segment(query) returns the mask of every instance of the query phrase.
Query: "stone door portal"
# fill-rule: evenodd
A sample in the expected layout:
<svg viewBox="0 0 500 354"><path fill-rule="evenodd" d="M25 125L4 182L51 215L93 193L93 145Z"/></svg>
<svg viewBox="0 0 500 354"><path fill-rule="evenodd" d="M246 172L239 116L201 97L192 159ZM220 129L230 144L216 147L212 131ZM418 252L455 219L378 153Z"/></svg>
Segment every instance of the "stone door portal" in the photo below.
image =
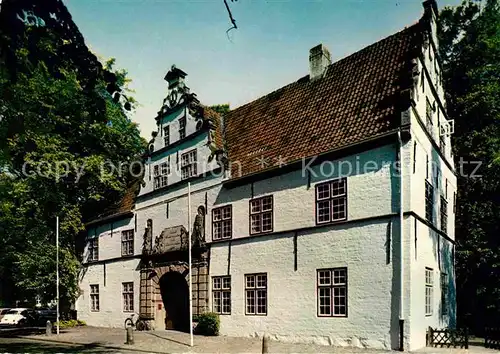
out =
<svg viewBox="0 0 500 354"><path fill-rule="evenodd" d="M159 282L161 297L163 304L165 320L165 324L163 328L184 331L189 331L189 292L188 285L184 276L177 272L167 272L161 277Z"/></svg>

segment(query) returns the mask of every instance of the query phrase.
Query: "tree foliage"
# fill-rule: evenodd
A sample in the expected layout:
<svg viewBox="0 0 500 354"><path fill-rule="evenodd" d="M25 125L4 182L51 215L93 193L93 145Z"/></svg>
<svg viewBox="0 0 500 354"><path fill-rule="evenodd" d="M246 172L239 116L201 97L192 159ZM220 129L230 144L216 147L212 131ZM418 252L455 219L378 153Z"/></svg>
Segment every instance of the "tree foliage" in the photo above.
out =
<svg viewBox="0 0 500 354"><path fill-rule="evenodd" d="M455 119L454 154L457 160L458 182L458 202L456 230L457 252L457 286L459 322L479 329L490 318L500 315L500 122L500 0L473 1L464 0L461 5L444 9L440 16L440 54L444 61L444 79L449 115ZM474 171L479 164L479 169Z"/></svg>
<svg viewBox="0 0 500 354"><path fill-rule="evenodd" d="M13 298L33 300L36 295L47 301L55 299L55 216L60 218L61 299L67 307L78 294L79 248L79 236L84 229L84 223L97 216L119 200L132 179L129 173L103 173L103 166L130 163L140 158L145 145L137 126L127 116L126 111L133 108L135 101L125 94L128 80L126 71L113 69L114 60L107 61L104 68L79 68L70 57L60 57L68 45L47 28L28 28L16 40L17 46L11 47L10 33L1 33L2 55L0 62L0 247L0 276L10 289ZM88 77L88 72L96 72L95 77Z"/></svg>

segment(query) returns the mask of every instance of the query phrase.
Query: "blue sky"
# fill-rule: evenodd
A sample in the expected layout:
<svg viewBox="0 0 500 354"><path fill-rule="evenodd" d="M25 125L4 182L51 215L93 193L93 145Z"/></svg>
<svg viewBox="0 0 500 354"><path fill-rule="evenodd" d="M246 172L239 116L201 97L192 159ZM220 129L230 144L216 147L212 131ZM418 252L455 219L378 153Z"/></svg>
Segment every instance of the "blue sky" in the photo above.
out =
<svg viewBox="0 0 500 354"><path fill-rule="evenodd" d="M239 28L230 32L231 42L225 32L231 26L223 0L64 0L68 8L91 50L104 59L112 57L117 58L117 66L128 70L136 98L141 105L132 118L138 122L143 136L149 138L152 130L156 130L154 118L167 92L167 86L163 78L173 63L188 73L187 84L204 104L228 103L235 108L300 78L308 73L308 50L321 42L328 47L334 61L346 56L417 21L423 10L420 0L239 0L229 4ZM457 5L461 0L440 0L438 6Z"/></svg>

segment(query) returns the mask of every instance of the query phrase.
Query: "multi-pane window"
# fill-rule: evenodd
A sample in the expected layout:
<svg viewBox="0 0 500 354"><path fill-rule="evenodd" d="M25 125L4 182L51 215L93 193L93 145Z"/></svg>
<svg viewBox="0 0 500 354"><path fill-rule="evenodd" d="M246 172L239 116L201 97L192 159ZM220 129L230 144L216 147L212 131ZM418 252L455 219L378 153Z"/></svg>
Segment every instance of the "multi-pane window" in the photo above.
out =
<svg viewBox="0 0 500 354"><path fill-rule="evenodd" d="M339 221L347 219L347 185L346 178L339 179L316 185L316 220L317 224Z"/></svg>
<svg viewBox="0 0 500 354"><path fill-rule="evenodd" d="M432 117L433 111L432 106L429 100L430 99L426 99L426 118L427 128L430 130L433 124Z"/></svg>
<svg viewBox="0 0 500 354"><path fill-rule="evenodd" d="M256 234L268 232L272 232L273 228L273 196L267 196L251 200L250 201L250 234Z"/></svg>
<svg viewBox="0 0 500 354"><path fill-rule="evenodd" d="M425 315L427 316L432 315L433 311L433 270L430 268L426 268L425 271Z"/></svg>
<svg viewBox="0 0 500 354"><path fill-rule="evenodd" d="M434 222L433 218L434 198L434 188L430 182L429 181L425 181L425 206L426 218L429 222L433 223Z"/></svg>
<svg viewBox="0 0 500 354"><path fill-rule="evenodd" d="M446 145L445 138L444 136L440 136L440 149L443 154L446 154Z"/></svg>
<svg viewBox="0 0 500 354"><path fill-rule="evenodd" d="M448 204L444 196L441 196L440 207L440 212L441 230L445 233L447 233L447 227L448 221L447 216L448 218L447 212Z"/></svg>
<svg viewBox="0 0 500 354"><path fill-rule="evenodd" d="M441 312L443 316L447 315L448 313L448 278L446 273L441 273Z"/></svg>
<svg viewBox="0 0 500 354"><path fill-rule="evenodd" d="M179 139L181 139L185 138L186 134L186 119L187 118L183 117L179 119Z"/></svg>
<svg viewBox="0 0 500 354"><path fill-rule="evenodd" d="M166 162L154 166L154 189L157 189L165 187L168 185L168 176L170 173L170 156L168 156Z"/></svg>
<svg viewBox="0 0 500 354"><path fill-rule="evenodd" d="M134 230L133 229L129 230L122 231L121 239L122 247L122 256L131 255L135 254L134 253Z"/></svg>
<svg viewBox="0 0 500 354"><path fill-rule="evenodd" d="M317 271L317 289L318 311L317 309L318 316L324 316L347 317L347 268L335 268L333 269L323 269Z"/></svg>
<svg viewBox="0 0 500 354"><path fill-rule="evenodd" d="M99 252L98 251L99 241L98 237L93 237L95 238L91 238L88 243L88 260L89 262L96 261L98 260L98 256Z"/></svg>
<svg viewBox="0 0 500 354"><path fill-rule="evenodd" d="M126 283L122 283L122 289L123 307L123 311L126 312L133 312L134 310L134 291L133 282L124 282Z"/></svg>
<svg viewBox="0 0 500 354"><path fill-rule="evenodd" d="M99 285L97 284L93 285L90 285L90 299L91 311L96 312L97 312L100 310L99 301Z"/></svg>
<svg viewBox="0 0 500 354"><path fill-rule="evenodd" d="M220 207L212 210L212 222L213 228L212 239L215 240L228 239L232 237L232 205Z"/></svg>
<svg viewBox="0 0 500 354"><path fill-rule="evenodd" d="M231 280L230 276L218 276L212 278L213 282L212 284L213 304L213 312L220 314L231 314Z"/></svg>
<svg viewBox="0 0 500 354"><path fill-rule="evenodd" d="M164 145L167 146L170 144L170 126L168 125L163 128Z"/></svg>
<svg viewBox="0 0 500 354"><path fill-rule="evenodd" d="M246 315L267 315L267 273L263 273L259 274L255 274L245 275L245 288L246 310Z"/></svg>
<svg viewBox="0 0 500 354"><path fill-rule="evenodd" d="M184 179L192 177L197 175L197 150L195 149L181 155L181 175L182 179Z"/></svg>

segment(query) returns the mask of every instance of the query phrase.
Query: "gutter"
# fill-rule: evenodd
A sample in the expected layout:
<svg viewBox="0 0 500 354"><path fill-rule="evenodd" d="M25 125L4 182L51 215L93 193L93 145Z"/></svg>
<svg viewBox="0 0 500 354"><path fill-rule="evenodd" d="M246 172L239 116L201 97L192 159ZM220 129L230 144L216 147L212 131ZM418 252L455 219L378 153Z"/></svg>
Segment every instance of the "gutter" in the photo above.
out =
<svg viewBox="0 0 500 354"><path fill-rule="evenodd" d="M403 223L404 219L404 189L403 166L404 168L403 159L403 146L401 130L399 130L398 133L399 149L400 171L400 210L399 214L400 220L400 273L399 271L400 279L400 290L399 313L399 350L404 352L404 227Z"/></svg>

